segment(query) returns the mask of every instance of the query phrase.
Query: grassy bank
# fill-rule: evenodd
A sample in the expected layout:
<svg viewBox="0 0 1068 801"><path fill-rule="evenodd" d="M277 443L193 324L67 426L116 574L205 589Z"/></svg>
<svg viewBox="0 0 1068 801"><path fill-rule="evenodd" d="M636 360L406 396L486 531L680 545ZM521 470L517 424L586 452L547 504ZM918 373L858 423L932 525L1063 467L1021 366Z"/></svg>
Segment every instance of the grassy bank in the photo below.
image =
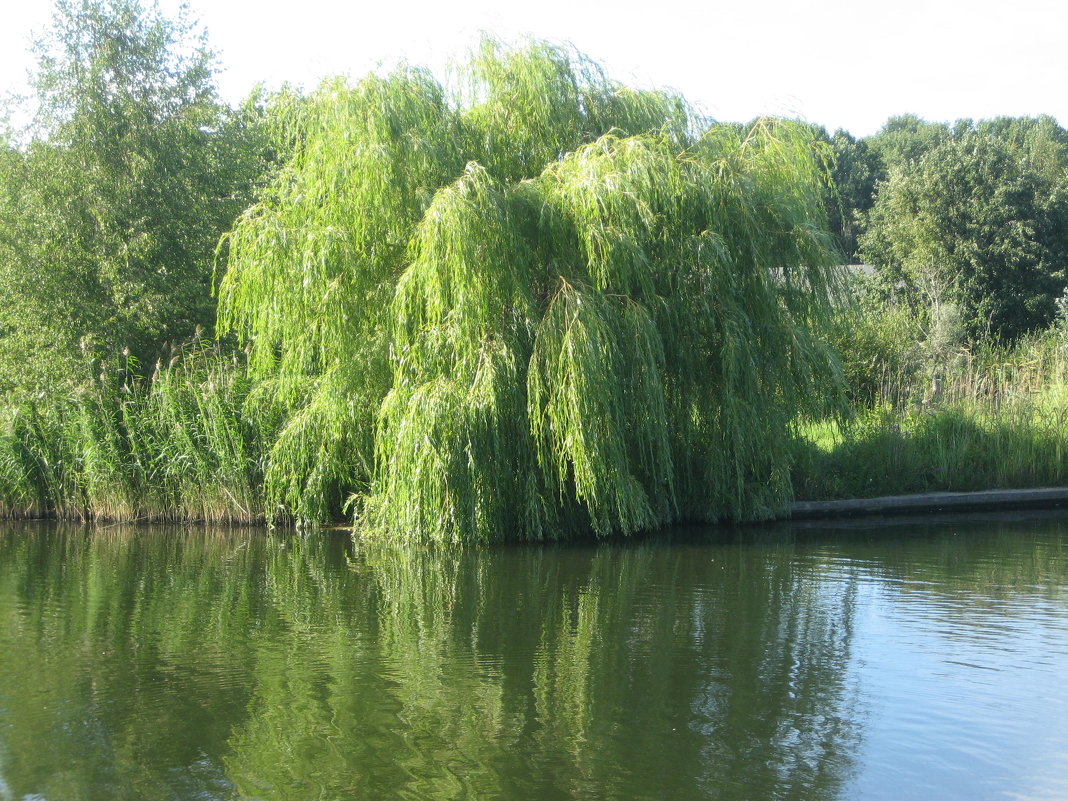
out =
<svg viewBox="0 0 1068 801"><path fill-rule="evenodd" d="M177 353L147 377L140 377L137 365L127 359L111 364L95 364L94 377L72 393L24 399L4 409L0 427L0 515L8 517L57 517L88 520L201 520L219 522L258 522L265 518L262 500L262 443L273 429L271 405L265 393L251 394L252 386L235 358L224 358L216 348L196 347Z"/></svg>
<svg viewBox="0 0 1068 801"><path fill-rule="evenodd" d="M251 381L240 357L223 355L216 347L195 346L181 350L146 377L129 360L93 365L93 379L69 394L27 399L4 410L0 419L0 517L56 517L101 521L124 520L206 521L236 523L292 520L295 516L266 478L289 411L276 399L269 383ZM1068 339L1055 330L1006 349L958 350L933 358L872 359L865 370L846 364L855 373L850 388L878 387L871 397L855 391L853 407L838 418L800 424L792 448L792 481L796 500L825 500L923 492L1068 485ZM315 492L317 470L294 478L293 493ZM323 521L344 515L339 501L328 506ZM333 493L340 498L346 493L339 483Z"/></svg>
<svg viewBox="0 0 1068 801"><path fill-rule="evenodd" d="M1059 328L1023 341L1011 349L991 347L921 355L913 360L903 356L870 361L870 385L877 388L866 403L857 401L843 418L800 425L794 456L793 483L797 500L826 500L933 491L961 491L1065 485L1068 479L1068 340Z"/></svg>

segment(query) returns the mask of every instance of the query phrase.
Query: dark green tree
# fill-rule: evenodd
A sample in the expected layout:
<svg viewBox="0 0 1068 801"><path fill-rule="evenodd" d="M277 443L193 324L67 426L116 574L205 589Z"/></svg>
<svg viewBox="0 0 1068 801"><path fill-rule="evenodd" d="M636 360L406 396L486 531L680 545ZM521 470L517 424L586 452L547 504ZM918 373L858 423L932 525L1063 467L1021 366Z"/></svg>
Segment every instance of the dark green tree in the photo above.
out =
<svg viewBox="0 0 1068 801"><path fill-rule="evenodd" d="M918 160L899 165L881 187L861 243L865 258L877 266L886 291L900 291L916 306L926 309L954 303L967 334L974 339L986 335L1009 340L1052 321L1056 299L1065 287L1064 265L1068 252L1068 207L1063 180L1052 170L1043 170L1020 148L990 133L959 128L956 136L947 139Z"/></svg>
<svg viewBox="0 0 1068 801"><path fill-rule="evenodd" d="M171 20L137 0L58 0L51 32L37 43L38 68L34 80L38 112L21 152L6 155L0 173L0 362L0 390L14 386L35 388L62 385L86 352L95 356L125 348L142 360L152 360L163 342L189 338L197 327L210 329L214 321L211 281L213 255L219 237L246 204L253 180L263 167L254 110L233 113L217 99L213 83L213 58L201 34L185 19Z"/></svg>
<svg viewBox="0 0 1068 801"><path fill-rule="evenodd" d="M858 140L846 131L839 129L828 140L834 152L834 166L832 172L834 196L828 206L829 227L838 238L843 256L850 261L855 260L858 248L859 222L863 214L869 210L874 201L875 185L882 172L882 163L879 154L870 147L867 139Z"/></svg>
<svg viewBox="0 0 1068 801"><path fill-rule="evenodd" d="M889 118L880 131L865 140L868 146L878 157L880 168L875 177L879 180L885 180L893 169L906 167L909 163L917 162L928 152L951 137L950 127L943 123L931 123L910 113Z"/></svg>

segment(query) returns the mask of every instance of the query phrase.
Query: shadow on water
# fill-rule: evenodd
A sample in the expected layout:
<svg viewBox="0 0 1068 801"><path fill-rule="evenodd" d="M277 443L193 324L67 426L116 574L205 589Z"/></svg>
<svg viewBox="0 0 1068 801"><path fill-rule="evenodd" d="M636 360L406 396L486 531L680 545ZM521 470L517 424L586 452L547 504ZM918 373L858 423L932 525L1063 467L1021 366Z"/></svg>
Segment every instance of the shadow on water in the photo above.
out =
<svg viewBox="0 0 1068 801"><path fill-rule="evenodd" d="M1045 546L1009 566L990 557L1013 528L992 527L964 551L904 527L891 541L911 543L927 556L909 560L870 529L840 532L785 527L757 530L678 530L660 539L624 544L427 552L356 547L344 536L281 537L260 532L153 529L87 530L39 525L0 529L0 799L254 798L259 799L830 799L843 796L857 765L865 714L851 671L858 586L864 581L915 578L949 593L974 594L1065 575L1068 553Z"/></svg>

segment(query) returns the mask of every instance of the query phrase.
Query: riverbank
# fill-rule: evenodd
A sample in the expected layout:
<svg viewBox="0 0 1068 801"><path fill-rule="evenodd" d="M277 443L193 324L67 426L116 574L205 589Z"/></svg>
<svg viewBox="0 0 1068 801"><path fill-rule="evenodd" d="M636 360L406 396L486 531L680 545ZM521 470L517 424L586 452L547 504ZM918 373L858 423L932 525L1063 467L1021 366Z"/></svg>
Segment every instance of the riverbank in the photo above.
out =
<svg viewBox="0 0 1068 801"><path fill-rule="evenodd" d="M819 519L840 517L887 516L970 511L990 511L1068 507L1068 486L1031 489L1000 489L969 492L937 492L826 501L796 501L790 506L789 517L796 520Z"/></svg>
<svg viewBox="0 0 1068 801"><path fill-rule="evenodd" d="M1009 350L959 351L915 366L906 374L881 383L874 398L857 399L849 410L823 420L799 423L791 461L794 501L832 501L930 493L950 493L1068 486L1068 340L1061 331L1054 331Z"/></svg>
<svg viewBox="0 0 1068 801"><path fill-rule="evenodd" d="M32 399L0 412L0 517L149 522L153 521L288 525L295 520L294 503L312 492L325 498L317 522L352 523L346 512L358 510L366 484L305 464L271 462L270 453L288 411L269 382L251 381L242 364L212 345L173 354L168 365L147 378L137 378L126 363L97 371L84 388L63 397ZM880 499L918 496L901 511L929 513L948 508L946 494L995 493L994 509L1030 496L1023 492L1009 499L999 493L1068 487L1068 363L1061 338L1022 346L994 363L962 355L946 361L956 372L940 367L940 395L924 397L922 378L892 386L876 403L828 419L799 423L783 460L790 465L792 493L760 509L759 519L802 515L893 514ZM714 520L690 509L676 513L684 520ZM961 500L962 508L992 508L986 501ZM290 499L286 506L267 500L269 489ZM720 520L738 519L721 509Z"/></svg>

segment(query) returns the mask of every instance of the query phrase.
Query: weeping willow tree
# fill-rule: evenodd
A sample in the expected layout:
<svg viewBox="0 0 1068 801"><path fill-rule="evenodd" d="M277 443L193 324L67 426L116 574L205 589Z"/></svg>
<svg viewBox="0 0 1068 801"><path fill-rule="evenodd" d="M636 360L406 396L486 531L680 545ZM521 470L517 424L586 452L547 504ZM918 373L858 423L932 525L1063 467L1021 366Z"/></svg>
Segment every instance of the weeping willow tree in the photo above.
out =
<svg viewBox="0 0 1068 801"><path fill-rule="evenodd" d="M408 67L357 84L329 83L280 117L293 156L261 199L241 220L228 239L228 265L220 287L220 321L250 342L250 367L289 415L266 467L268 506L303 519L321 519L352 493L365 530L389 537L461 541L635 532L681 519L751 519L773 515L790 499L788 437L791 420L820 402L834 376L833 361L813 333L833 293L835 255L821 208L827 165L807 126L767 120L744 127L707 124L675 94L631 90L609 80L596 64L566 48L537 42L513 51L486 41L446 89L426 72Z"/></svg>

